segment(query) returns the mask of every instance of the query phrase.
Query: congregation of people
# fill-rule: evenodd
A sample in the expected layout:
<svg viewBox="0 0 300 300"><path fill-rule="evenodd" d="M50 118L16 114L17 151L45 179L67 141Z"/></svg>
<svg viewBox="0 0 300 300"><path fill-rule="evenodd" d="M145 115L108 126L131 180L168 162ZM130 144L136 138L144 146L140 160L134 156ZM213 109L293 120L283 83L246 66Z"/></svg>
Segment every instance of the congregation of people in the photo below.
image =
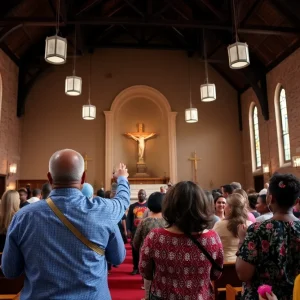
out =
<svg viewBox="0 0 300 300"><path fill-rule="evenodd" d="M125 244L130 243L132 250L132 276L142 276L141 288L145 289L145 300L169 299L214 300L213 282L220 278L225 263L234 263L237 275L243 283L241 299L250 300L268 299L291 300L300 300L300 181L295 175L274 173L262 191L246 190L236 181L208 192L190 180L166 185L148 196L144 189L138 191L138 201L131 204L127 167L122 163L114 174L114 180L109 191L99 190L95 192L91 184L85 183L84 161L81 155L74 150L64 149L53 154L49 162L48 182L39 189L31 191L29 187L6 191L1 198L0 211L0 251L2 255L1 270L6 278L15 278L24 273L25 279L20 299L40 300L45 299L91 299L111 300L108 284L108 277L125 259ZM261 285L269 285L273 289L263 298L257 293ZM83 237L79 237L67 226L67 222L71 223ZM59 212L68 220L64 221L58 216Z"/></svg>

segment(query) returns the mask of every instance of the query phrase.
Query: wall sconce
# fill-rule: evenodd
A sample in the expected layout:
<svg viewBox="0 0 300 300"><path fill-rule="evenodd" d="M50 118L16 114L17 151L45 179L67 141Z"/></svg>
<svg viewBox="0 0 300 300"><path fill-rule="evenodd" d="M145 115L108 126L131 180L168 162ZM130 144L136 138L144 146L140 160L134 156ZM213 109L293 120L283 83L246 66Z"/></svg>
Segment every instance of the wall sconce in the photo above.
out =
<svg viewBox="0 0 300 300"><path fill-rule="evenodd" d="M293 156L292 159L292 163L293 167L300 167L300 156Z"/></svg>
<svg viewBox="0 0 300 300"><path fill-rule="evenodd" d="M17 173L17 164L15 163L13 163L9 165L7 177L9 177Z"/></svg>
<svg viewBox="0 0 300 300"><path fill-rule="evenodd" d="M270 172L269 165L270 164L263 164L262 167L264 175L265 173L269 173Z"/></svg>

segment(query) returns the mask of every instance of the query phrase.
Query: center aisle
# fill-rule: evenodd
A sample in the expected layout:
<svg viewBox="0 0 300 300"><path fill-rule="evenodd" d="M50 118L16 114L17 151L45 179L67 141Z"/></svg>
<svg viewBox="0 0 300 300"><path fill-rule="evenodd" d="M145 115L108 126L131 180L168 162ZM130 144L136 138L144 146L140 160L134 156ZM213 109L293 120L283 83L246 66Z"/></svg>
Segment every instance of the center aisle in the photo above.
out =
<svg viewBox="0 0 300 300"><path fill-rule="evenodd" d="M126 246L126 250L127 252L125 260L118 268L112 268L108 277L108 284L110 289L112 300L139 300L144 298L144 290L141 289L142 283L142 277L139 275L132 276L131 273L133 268L132 261L132 251L129 242Z"/></svg>

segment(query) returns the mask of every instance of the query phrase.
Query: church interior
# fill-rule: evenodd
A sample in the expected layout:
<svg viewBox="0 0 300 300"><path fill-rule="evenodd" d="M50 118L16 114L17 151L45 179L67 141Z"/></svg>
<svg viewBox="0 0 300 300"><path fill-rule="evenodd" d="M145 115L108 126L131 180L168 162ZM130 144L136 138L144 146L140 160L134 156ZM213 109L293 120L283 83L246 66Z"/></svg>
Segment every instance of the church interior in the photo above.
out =
<svg viewBox="0 0 300 300"><path fill-rule="evenodd" d="M23 187L38 189L47 181L49 159L54 152L63 149L72 149L84 156L86 180L96 190L110 190L114 173L120 161L127 165L131 187L131 200L137 200L139 189L144 188L149 196L161 186L173 185L181 181L193 181L206 190L213 190L231 182L240 182L244 190L252 189L259 193L274 173L290 173L300 177L300 0L9 0L0 3L0 196L7 190L17 190ZM142 299L143 291L139 291L130 298L124 298L116 292L112 299ZM117 289L120 269L116 269L109 284ZM142 283L135 278L136 287Z"/></svg>

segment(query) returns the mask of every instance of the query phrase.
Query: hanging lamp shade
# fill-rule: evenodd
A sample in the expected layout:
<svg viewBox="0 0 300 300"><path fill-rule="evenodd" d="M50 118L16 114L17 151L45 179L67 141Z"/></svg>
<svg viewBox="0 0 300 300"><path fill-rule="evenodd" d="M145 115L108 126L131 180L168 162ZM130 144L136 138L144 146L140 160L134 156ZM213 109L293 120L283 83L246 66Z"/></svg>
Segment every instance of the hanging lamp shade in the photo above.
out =
<svg viewBox="0 0 300 300"><path fill-rule="evenodd" d="M72 76L67 76L65 82L65 93L70 96L79 96L82 92L82 78L74 75Z"/></svg>
<svg viewBox="0 0 300 300"><path fill-rule="evenodd" d="M89 104L85 105L83 105L82 110L82 118L85 120L94 120L96 117L96 106Z"/></svg>
<svg viewBox="0 0 300 300"><path fill-rule="evenodd" d="M230 68L235 69L239 69L247 67L250 64L249 51L247 43L237 42L236 43L229 45L227 49L228 49L229 64Z"/></svg>
<svg viewBox="0 0 300 300"><path fill-rule="evenodd" d="M185 112L185 121L188 123L194 123L198 122L198 113L197 108L191 108L193 107L186 109Z"/></svg>
<svg viewBox="0 0 300 300"><path fill-rule="evenodd" d="M201 101L204 102L211 102L215 100L216 100L216 89L215 84L209 83L205 83L200 86L200 91Z"/></svg>
<svg viewBox="0 0 300 300"><path fill-rule="evenodd" d="M48 37L46 38L45 53L45 60L49 63L57 65L63 64L66 62L67 54L67 40L57 35L53 35L55 36Z"/></svg>

